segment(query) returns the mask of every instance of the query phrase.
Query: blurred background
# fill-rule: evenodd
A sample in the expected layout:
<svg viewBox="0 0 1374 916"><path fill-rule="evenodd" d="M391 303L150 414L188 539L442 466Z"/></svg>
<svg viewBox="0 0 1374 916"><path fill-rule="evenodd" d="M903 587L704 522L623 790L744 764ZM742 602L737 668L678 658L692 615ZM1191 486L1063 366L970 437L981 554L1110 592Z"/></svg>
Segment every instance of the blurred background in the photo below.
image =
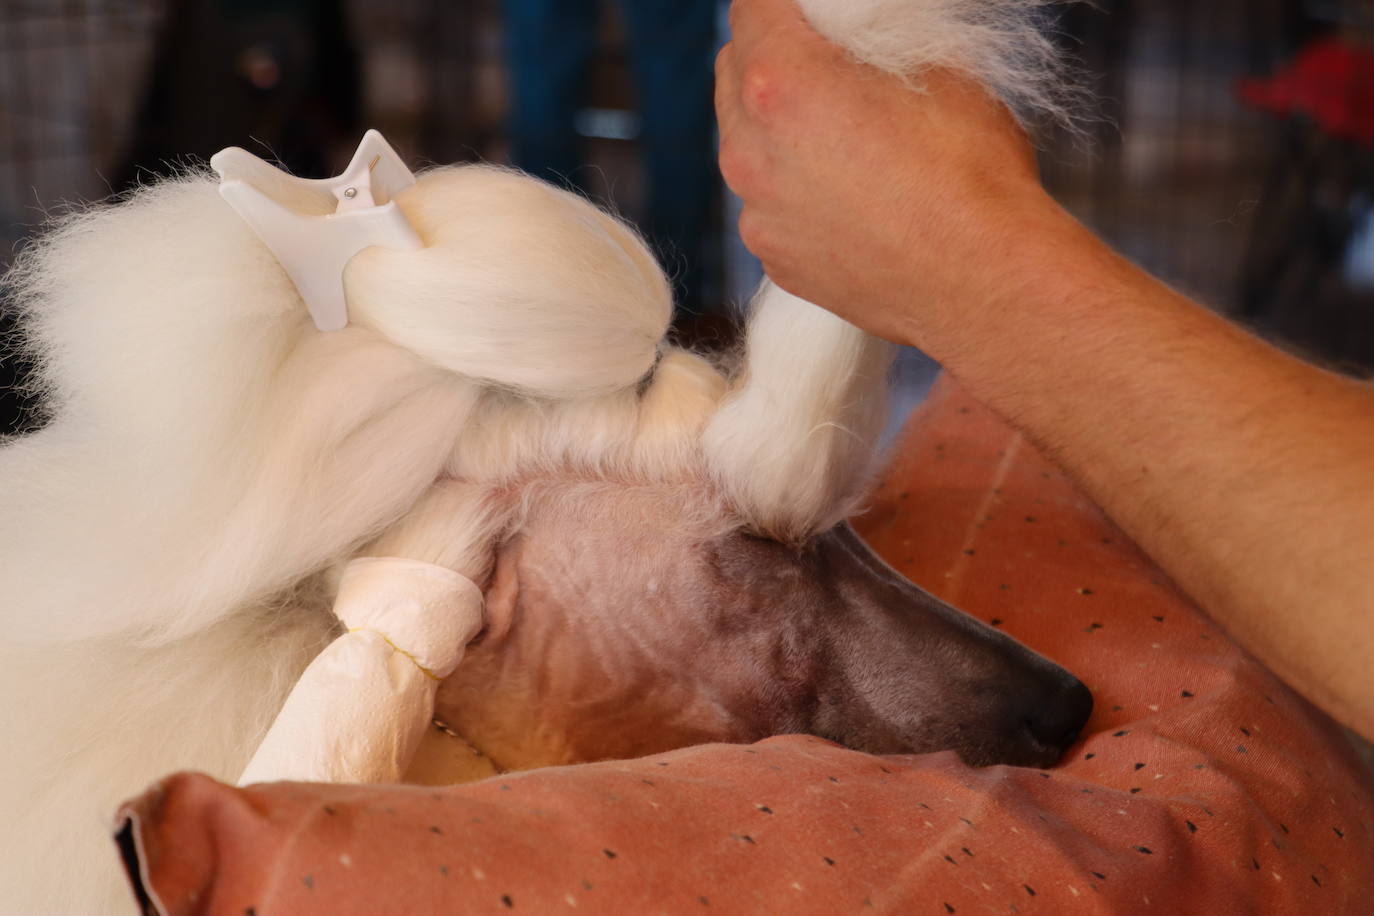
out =
<svg viewBox="0 0 1374 916"><path fill-rule="evenodd" d="M724 30L724 3L710 0L0 0L0 269L64 202L95 201L238 144L312 178L340 171L366 127L378 127L413 166L471 160L506 162L584 191L640 226L674 277L681 337L708 346L729 343L735 310L757 283L759 269L733 235L733 206L715 171L710 69ZM1041 136L1046 183L1074 212L1144 266L1222 311L1305 353L1358 373L1374 366L1374 0L1102 0L1059 10L1053 25L1099 101L1086 137ZM0 348L0 432L35 423L34 405L16 388L26 372L22 353ZM933 368L915 354L901 365L907 401L917 399ZM3 313L0 332L13 331L13 316Z"/></svg>

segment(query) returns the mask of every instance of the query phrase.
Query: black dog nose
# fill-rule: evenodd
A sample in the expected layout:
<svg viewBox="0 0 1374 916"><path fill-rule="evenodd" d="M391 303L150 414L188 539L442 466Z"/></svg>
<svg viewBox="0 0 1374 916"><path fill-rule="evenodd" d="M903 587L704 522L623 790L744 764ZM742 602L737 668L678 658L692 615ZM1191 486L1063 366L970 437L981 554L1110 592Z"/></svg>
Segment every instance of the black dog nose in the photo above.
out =
<svg viewBox="0 0 1374 916"><path fill-rule="evenodd" d="M1091 693L1083 683L1069 675L1065 684L1054 694L1040 696L1026 712L1023 722L1037 742L1061 752L1067 749L1077 739L1093 710L1093 699Z"/></svg>

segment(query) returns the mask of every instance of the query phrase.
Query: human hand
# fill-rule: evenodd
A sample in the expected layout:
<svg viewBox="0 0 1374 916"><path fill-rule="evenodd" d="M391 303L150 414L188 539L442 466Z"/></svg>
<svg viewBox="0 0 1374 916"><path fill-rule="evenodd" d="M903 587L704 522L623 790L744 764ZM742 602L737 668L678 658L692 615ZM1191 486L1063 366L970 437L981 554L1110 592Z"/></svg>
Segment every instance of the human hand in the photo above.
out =
<svg viewBox="0 0 1374 916"><path fill-rule="evenodd" d="M733 39L718 56L716 101L721 133L721 169L728 184L743 200L740 235L774 281L794 294L828 308L878 336L924 347L937 328L958 325L965 311L995 297L1008 282L1025 235L1069 221L1040 186L1032 148L1012 114L971 80L945 71L921 75L919 87L857 61L813 31L793 0L735 0L731 10Z"/></svg>

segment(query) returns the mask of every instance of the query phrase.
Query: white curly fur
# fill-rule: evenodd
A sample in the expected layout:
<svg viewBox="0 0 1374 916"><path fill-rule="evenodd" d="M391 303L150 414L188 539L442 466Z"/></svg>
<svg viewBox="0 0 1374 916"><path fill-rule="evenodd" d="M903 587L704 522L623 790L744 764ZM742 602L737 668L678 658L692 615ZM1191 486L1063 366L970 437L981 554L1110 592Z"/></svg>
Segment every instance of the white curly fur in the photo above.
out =
<svg viewBox="0 0 1374 916"><path fill-rule="evenodd" d="M809 304L768 288L755 307L745 364L733 378L663 341L671 310L667 282L634 232L576 197L504 170L466 166L429 172L398 200L427 245L421 252L367 249L345 271L352 326L330 335L315 331L283 271L200 173L145 189L127 200L71 216L24 255L7 281L10 302L22 312L53 413L48 427L0 447L0 731L7 745L0 771L0 914L86 914L129 910L105 823L114 804L165 772L191 768L234 779L305 664L331 637L330 572L391 528L446 475L466 482L446 516L472 520L447 546L409 528L403 542L481 578L505 519L485 501L494 489L571 471L609 479L715 481L744 523L779 537L800 538L841 518L862 491L880 421L890 349ZM816 26L869 61L909 74L935 63L964 67L1013 100L1047 105L1046 49L1027 27L1034 0L802 0Z"/></svg>

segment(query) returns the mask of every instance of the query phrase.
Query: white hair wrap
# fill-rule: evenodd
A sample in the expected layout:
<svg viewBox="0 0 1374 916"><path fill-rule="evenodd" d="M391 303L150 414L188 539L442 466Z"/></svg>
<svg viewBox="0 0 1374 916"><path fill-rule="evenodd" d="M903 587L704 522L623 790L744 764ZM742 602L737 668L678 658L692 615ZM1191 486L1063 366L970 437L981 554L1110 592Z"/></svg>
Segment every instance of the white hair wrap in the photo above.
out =
<svg viewBox="0 0 1374 916"><path fill-rule="evenodd" d="M392 782L400 780L432 718L438 683L459 665L467 644L482 628L482 592L471 580L445 567L403 558L363 558L351 561L343 576L334 611L349 631L329 645L306 669L239 781L241 785L269 781Z"/></svg>

